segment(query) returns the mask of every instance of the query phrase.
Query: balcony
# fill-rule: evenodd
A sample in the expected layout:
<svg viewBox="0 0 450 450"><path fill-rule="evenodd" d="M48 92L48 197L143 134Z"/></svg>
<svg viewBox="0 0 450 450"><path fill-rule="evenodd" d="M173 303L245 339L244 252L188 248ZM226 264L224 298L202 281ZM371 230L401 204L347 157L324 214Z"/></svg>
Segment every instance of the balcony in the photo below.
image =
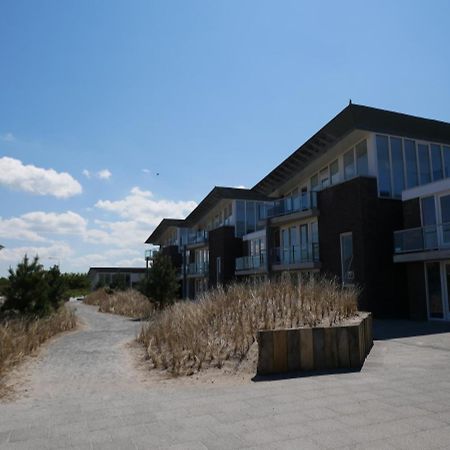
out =
<svg viewBox="0 0 450 450"><path fill-rule="evenodd" d="M148 249L146 250L145 251L145 259L146 261L151 260L153 260L155 256L159 253L159 250Z"/></svg>
<svg viewBox="0 0 450 450"><path fill-rule="evenodd" d="M319 243L312 243L309 247L305 248L298 246L282 247L284 248L277 247L273 249L272 258L273 269L287 269L296 268L300 269L304 268L306 269L318 267L319 261Z"/></svg>
<svg viewBox="0 0 450 450"><path fill-rule="evenodd" d="M205 230L201 230L199 231L193 231L189 232L187 241L187 245L191 245L192 246L197 245L201 245L207 243L208 239L208 232Z"/></svg>
<svg viewBox="0 0 450 450"><path fill-rule="evenodd" d="M275 201L273 207L268 208L267 215L268 218L288 215L289 214L307 211L317 208L317 192L313 192L305 193L295 196L288 197L281 199Z"/></svg>
<svg viewBox="0 0 450 450"><path fill-rule="evenodd" d="M445 257L450 257L450 223L443 224L434 225L395 231L394 234L394 262L422 261L430 259Z"/></svg>
<svg viewBox="0 0 450 450"><path fill-rule="evenodd" d="M209 271L209 263L190 263L187 268L187 275L192 276L196 276L200 277L203 276L203 277L208 275Z"/></svg>
<svg viewBox="0 0 450 450"><path fill-rule="evenodd" d="M236 259L236 272L257 272L265 270L265 262L266 258L265 253L260 253L262 254L252 256L248 256L240 257Z"/></svg>

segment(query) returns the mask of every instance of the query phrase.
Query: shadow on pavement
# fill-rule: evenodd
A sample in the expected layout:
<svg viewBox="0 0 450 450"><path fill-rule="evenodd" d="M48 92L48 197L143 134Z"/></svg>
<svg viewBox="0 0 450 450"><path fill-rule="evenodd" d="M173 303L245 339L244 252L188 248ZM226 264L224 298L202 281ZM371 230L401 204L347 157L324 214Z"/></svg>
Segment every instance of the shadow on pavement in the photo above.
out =
<svg viewBox="0 0 450 450"><path fill-rule="evenodd" d="M421 322L417 321L401 320L389 320L374 320L373 328L374 334L374 340L384 340L408 337L420 336L436 334L449 333L450 331L450 322L425 321Z"/></svg>

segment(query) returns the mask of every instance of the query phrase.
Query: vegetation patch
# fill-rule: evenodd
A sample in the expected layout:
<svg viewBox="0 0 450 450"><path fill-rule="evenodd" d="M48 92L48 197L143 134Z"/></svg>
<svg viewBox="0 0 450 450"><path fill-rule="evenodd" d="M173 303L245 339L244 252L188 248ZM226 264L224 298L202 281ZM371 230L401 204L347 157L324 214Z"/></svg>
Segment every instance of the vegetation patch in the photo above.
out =
<svg viewBox="0 0 450 450"><path fill-rule="evenodd" d="M334 326L352 318L357 314L358 290L353 288L344 288L335 280L312 278L299 285L286 281L261 283L257 285L241 284L232 285L226 289L219 288L208 292L195 302L180 301L160 311L155 312L141 330L138 341L145 346L147 356L153 367L163 369L174 375L190 375L204 368L229 366L239 368L245 360L245 367L251 366L255 371L257 362L256 339L258 330L270 330L280 328L294 328L306 326Z"/></svg>
<svg viewBox="0 0 450 450"><path fill-rule="evenodd" d="M116 314L136 318L148 318L154 312L154 307L147 297L135 290L131 289L123 291L114 291L110 289L101 288L93 292L84 298L84 303L98 306L100 312Z"/></svg>

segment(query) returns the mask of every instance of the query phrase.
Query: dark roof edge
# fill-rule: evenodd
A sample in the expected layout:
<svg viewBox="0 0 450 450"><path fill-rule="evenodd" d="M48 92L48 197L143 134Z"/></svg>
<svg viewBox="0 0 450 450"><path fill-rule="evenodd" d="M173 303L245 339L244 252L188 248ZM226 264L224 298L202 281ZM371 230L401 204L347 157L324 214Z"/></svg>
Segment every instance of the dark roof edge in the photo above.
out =
<svg viewBox="0 0 450 450"><path fill-rule="evenodd" d="M164 218L158 225L144 243L149 244L156 244L158 240L161 236L168 228L173 226L176 227L185 227L185 219L178 219Z"/></svg>

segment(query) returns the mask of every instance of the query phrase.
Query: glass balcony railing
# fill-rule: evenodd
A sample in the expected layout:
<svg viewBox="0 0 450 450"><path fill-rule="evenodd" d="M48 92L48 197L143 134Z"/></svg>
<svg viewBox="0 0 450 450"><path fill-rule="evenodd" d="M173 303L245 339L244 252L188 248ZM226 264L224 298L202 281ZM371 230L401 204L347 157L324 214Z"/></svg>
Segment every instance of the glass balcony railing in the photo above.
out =
<svg viewBox="0 0 450 450"><path fill-rule="evenodd" d="M202 263L190 263L187 268L187 274L192 275L204 275L208 274L209 270L209 265L206 261Z"/></svg>
<svg viewBox="0 0 450 450"><path fill-rule="evenodd" d="M273 249L272 259L272 263L276 265L288 265L306 263L319 262L319 243L312 243L309 247L305 248L301 248L300 246L278 247Z"/></svg>
<svg viewBox="0 0 450 450"><path fill-rule="evenodd" d="M187 242L189 244L199 244L207 242L208 238L208 232L205 230L201 230L199 231L189 232Z"/></svg>
<svg viewBox="0 0 450 450"><path fill-rule="evenodd" d="M268 208L267 213L267 217L272 217L281 216L297 212L306 211L312 209L317 208L317 192L311 191L313 192L304 193L296 196L288 197L281 199L275 201L273 207Z"/></svg>
<svg viewBox="0 0 450 450"><path fill-rule="evenodd" d="M435 225L395 231L394 234L394 254L417 252L436 250L450 247L450 223L446 223Z"/></svg>
<svg viewBox="0 0 450 450"><path fill-rule="evenodd" d="M145 260L152 260L155 256L155 255L159 253L159 250L153 250L147 249L149 250L145 250Z"/></svg>
<svg viewBox="0 0 450 450"><path fill-rule="evenodd" d="M263 268L265 264L265 253L260 253L262 254L252 256L248 256L240 257L236 259L236 271L258 270Z"/></svg>

